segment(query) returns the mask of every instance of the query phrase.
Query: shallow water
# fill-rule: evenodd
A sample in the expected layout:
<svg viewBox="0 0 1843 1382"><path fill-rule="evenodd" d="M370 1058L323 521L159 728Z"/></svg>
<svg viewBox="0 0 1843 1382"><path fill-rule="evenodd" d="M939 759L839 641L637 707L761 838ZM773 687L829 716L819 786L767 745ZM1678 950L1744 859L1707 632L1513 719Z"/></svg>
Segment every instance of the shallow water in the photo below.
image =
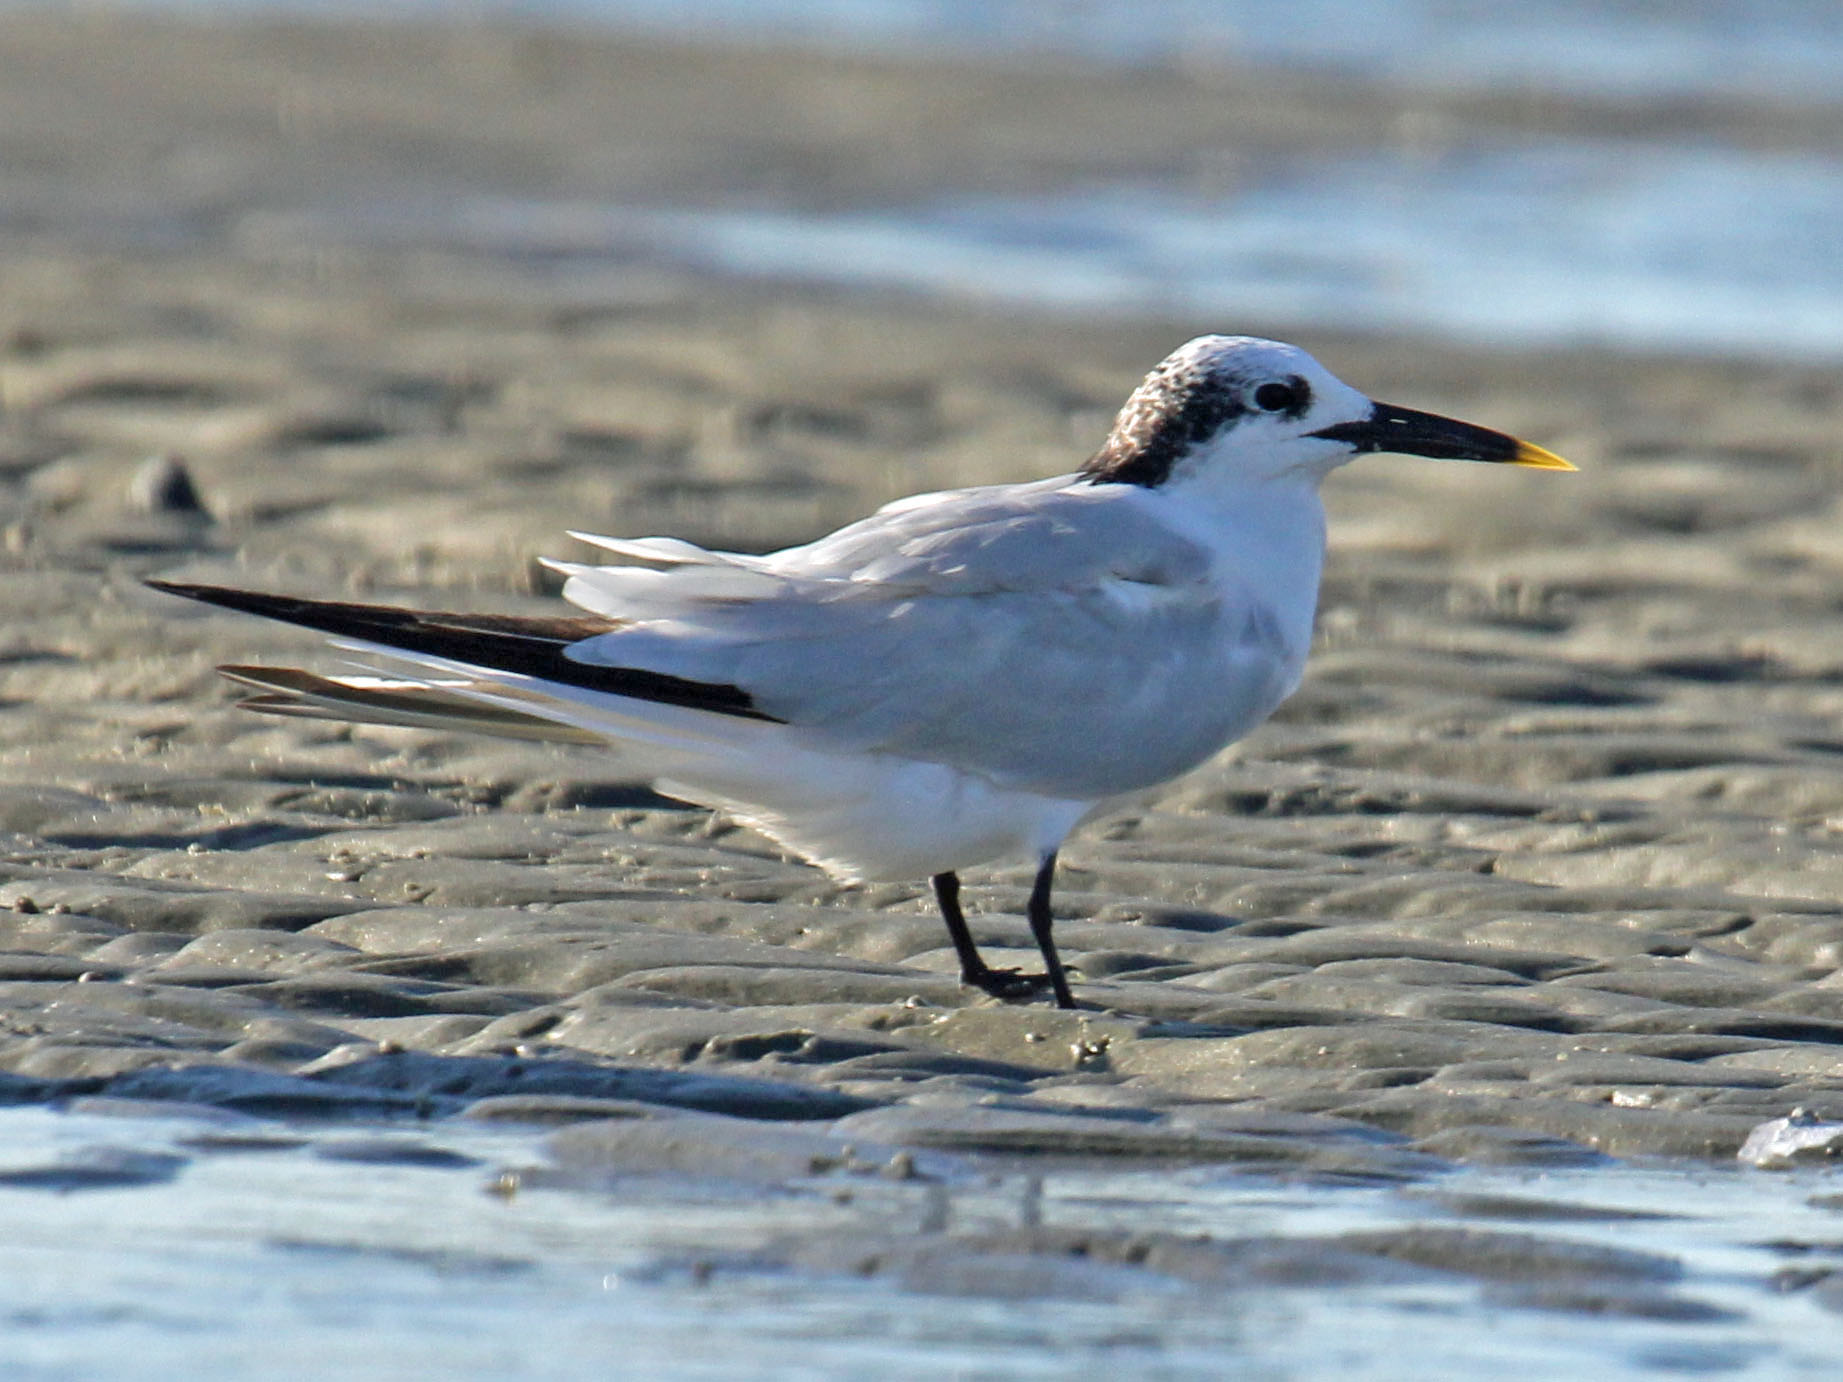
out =
<svg viewBox="0 0 1843 1382"><path fill-rule="evenodd" d="M1826 3L1759 7L1718 0L1665 8L1558 1L1491 11L1444 0L1324 1L1289 9L1282 24L1253 0L1144 6L1121 0L1065 5L938 0L933 4L623 0L489 0L467 6L410 6L399 14L538 20L734 43L792 41L860 51L1076 59L1104 67L1159 66L1346 76L1403 108L1364 147L1283 157L1242 148L1173 149L1146 170L1018 198L924 187L910 203L861 205L778 196L685 207L494 197L478 186L406 190L396 199L297 207L235 227L246 239L377 240L464 244L484 254L567 257L575 270L640 262L746 278L795 279L1055 309L1211 317L1285 332L1302 328L1405 330L1471 342L1843 360L1843 263L1833 231L1843 220L1843 161L1829 132L1843 96L1843 16ZM280 0L167 0L165 8L328 13ZM1494 103L1483 120L1423 105L1423 95L1460 92ZM126 217L117 228L142 239L173 235L172 225Z"/></svg>
<svg viewBox="0 0 1843 1382"><path fill-rule="evenodd" d="M394 12L555 22L566 19L694 38L818 41L855 50L920 50L961 55L1057 53L1103 63L1137 65L1234 63L1340 72L1370 80L1448 89L1548 90L1631 99L1709 95L1832 102L1842 97L1836 75L1843 62L1843 18L1828 0L1793 0L1765 7L1747 0L1689 0L1666 6L1622 0L1541 0L1510 8L1466 0L1306 0L1278 12L1261 0L777 0L413 0L398 0ZM373 7L330 0L112 0L116 7L375 15Z"/></svg>
<svg viewBox="0 0 1843 1382"><path fill-rule="evenodd" d="M1323 1375L1333 1368L1371 1377L1473 1374L1513 1356L1527 1375L1633 1377L1682 1372L1737 1377L1830 1376L1843 1338L1834 1175L1624 1165L1542 1171L1465 1169L1366 1187L1294 1183L1218 1167L986 1164L916 1180L808 1178L763 1185L609 1173L499 1193L503 1168L543 1166L545 1132L455 1119L420 1125L302 1124L101 1104L95 1113L19 1107L0 1113L0 1200L8 1227L0 1252L8 1298L0 1365L8 1377L575 1377L595 1375L813 1377L880 1375L1202 1377ZM1520 1235L1530 1259L1581 1257L1583 1272L1458 1263L1347 1277L1347 1262L1302 1260L1269 1281L1210 1283L1143 1268L1053 1262L1046 1276L1012 1253L969 1254L935 1273L851 1270L852 1243L873 1234L907 1247L977 1242L1021 1227L1309 1244L1337 1235L1423 1229Z"/></svg>
<svg viewBox="0 0 1843 1382"><path fill-rule="evenodd" d="M1708 95L1835 102L1841 94L1836 75L1843 63L1843 17L1825 0L1802 0L1765 7L1742 0L1695 0L1667 6L1597 0L1547 0L1511 7L1446 0L1311 0L1279 10L1261 0L1088 0L1047 5L1038 0L926 0L922 4L853 0L702 0L689 8L697 28L884 47L914 47L976 54L1000 51L1067 53L1091 61L1141 65L1234 63L1337 72L1367 80L1445 89L1521 89L1631 99ZM687 8L680 0L570 0L562 7L599 21L685 32ZM484 12L556 15L560 7L545 0L488 0Z"/></svg>
<svg viewBox="0 0 1843 1382"><path fill-rule="evenodd" d="M1034 200L959 197L858 212L746 207L688 210L458 198L252 219L242 230L248 244L333 240L442 245L583 274L639 258L733 276L785 279L1088 312L1168 314L1309 324L1314 327L1421 331L1468 340L1843 360L1843 258L1836 253L1834 227L1843 223L1843 161L1804 155L1743 155L1712 148L1658 151L1627 143L1554 140L1540 146L1474 147L1436 155L1387 150L1256 169L1229 194L1202 195L1166 187L1100 187ZM1717 214L1683 216L1684 207L1717 208Z"/></svg>

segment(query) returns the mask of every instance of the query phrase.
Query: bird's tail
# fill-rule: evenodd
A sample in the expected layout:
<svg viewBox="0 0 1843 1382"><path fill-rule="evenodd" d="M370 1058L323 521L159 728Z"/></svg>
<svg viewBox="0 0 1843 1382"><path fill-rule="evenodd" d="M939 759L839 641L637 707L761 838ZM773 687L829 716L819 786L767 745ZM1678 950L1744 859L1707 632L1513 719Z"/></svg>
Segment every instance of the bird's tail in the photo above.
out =
<svg viewBox="0 0 1843 1382"><path fill-rule="evenodd" d="M297 668L227 665L218 667L219 674L257 693L238 701L239 707L267 714L417 728L476 732L500 737L572 744L607 745L607 736L538 713L510 708L508 689L478 682L403 679L358 675L331 678Z"/></svg>
<svg viewBox="0 0 1843 1382"><path fill-rule="evenodd" d="M624 767L665 794L725 811L843 879L909 876L934 856L922 857L913 869L895 830L903 818L875 808L890 789L890 766L877 755L837 752L805 730L758 709L743 688L570 659L569 646L619 626L607 616L522 617L454 614L358 603L299 599L218 587L150 582L156 589L316 629L357 655L349 670L326 675L290 667L223 666L217 670L251 692L241 704L265 714L490 734L519 739L611 747ZM948 769L916 764L900 790L936 794L958 811L966 791L984 791Z"/></svg>
<svg viewBox="0 0 1843 1382"><path fill-rule="evenodd" d="M474 732L552 742L622 746L636 769L650 776L702 761L746 758L763 732L782 723L756 708L743 689L652 671L573 661L570 646L617 626L602 616L523 616L462 614L351 602L306 599L214 586L148 581L157 590L303 626L332 635L340 646L406 669L402 675L379 674L374 666L332 677L288 667L224 666L219 672L256 692L242 704L261 713Z"/></svg>

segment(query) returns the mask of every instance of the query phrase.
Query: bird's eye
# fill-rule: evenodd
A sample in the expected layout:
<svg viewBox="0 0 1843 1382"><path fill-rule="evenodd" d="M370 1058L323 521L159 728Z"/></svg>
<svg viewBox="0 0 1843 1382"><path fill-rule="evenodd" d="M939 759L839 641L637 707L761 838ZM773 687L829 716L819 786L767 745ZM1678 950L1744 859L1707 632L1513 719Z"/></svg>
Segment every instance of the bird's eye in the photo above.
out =
<svg viewBox="0 0 1843 1382"><path fill-rule="evenodd" d="M1309 389L1301 378L1283 382L1270 382L1262 384L1253 391L1252 400L1256 407L1267 412L1301 413L1309 401Z"/></svg>

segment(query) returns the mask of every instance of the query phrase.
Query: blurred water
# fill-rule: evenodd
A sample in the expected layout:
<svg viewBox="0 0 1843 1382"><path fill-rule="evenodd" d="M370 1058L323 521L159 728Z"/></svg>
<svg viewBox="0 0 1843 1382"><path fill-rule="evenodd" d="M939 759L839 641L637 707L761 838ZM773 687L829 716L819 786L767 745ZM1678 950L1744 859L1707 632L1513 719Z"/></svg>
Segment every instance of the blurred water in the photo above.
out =
<svg viewBox="0 0 1843 1382"><path fill-rule="evenodd" d="M801 280L1060 309L1209 318L1223 323L1418 331L1484 341L1843 360L1843 161L1800 155L1744 155L1717 149L1665 149L1574 140L1508 147L1471 146L1433 157L1386 150L1262 170L1230 194L1208 199L1157 186L1100 186L1049 199L946 199L859 212L747 207L692 210L471 199L345 206L333 212L251 220L244 232L254 243L352 239L428 245L547 263L552 271L589 272L612 261L659 260L715 273Z"/></svg>
<svg viewBox="0 0 1843 1382"><path fill-rule="evenodd" d="M1489 343L1843 360L1843 151L1817 135L1773 153L1670 132L1671 121L1648 120L1646 138L1627 141L1444 127L1407 141L1381 128L1371 149L1250 168L1230 191L1205 196L1179 185L1119 181L1032 200L922 193L914 204L809 209L788 203L681 207L494 201L476 189L251 216L239 228L253 242L277 230L324 241L380 239L463 247L586 275L636 258L723 275L794 279L1047 308L1201 318L1226 328L1338 327L1411 331ZM1519 90L1548 105L1594 99L1665 113L1722 103L1758 122L1796 111L1843 111L1843 6L1832 0L1681 0L1539 0L1511 7L1447 0L1306 0L1280 9L1250 0L399 0L388 13L592 23L701 40L775 39L876 50L926 49L981 57L1054 53L1110 64L1247 65L1345 73L1381 87ZM379 13L330 0L116 0L118 5L234 12Z"/></svg>
<svg viewBox="0 0 1843 1382"><path fill-rule="evenodd" d="M1000 1377L1464 1377L1510 1367L1525 1377L1637 1378L1672 1372L1763 1379L1833 1376L1843 1328L1824 1279L1838 1267L1832 1174L1606 1166L1577 1170L1473 1170L1373 1189L1278 1181L1221 1167L1021 1171L933 1190L920 1182L856 1181L849 1196L822 1180L767 1188L630 1176L599 1190L527 1189L509 1197L489 1192L499 1167L542 1161L541 1133L462 1120L398 1126L159 1116L143 1105L127 1117L23 1107L0 1111L1 1375L24 1382L128 1378L443 1379ZM976 1234L1016 1227L1022 1214L1062 1228L1291 1239L1413 1225L1458 1226L1644 1255L1675 1268L1599 1299L1580 1281L1517 1300L1473 1276L1417 1271L1392 1279L1194 1288L1145 1270L1136 1289L1092 1299L909 1288L890 1276L747 1265L750 1249L780 1237L813 1233ZM126 1165L120 1184L30 1185L48 1167ZM167 1159L160 1174L132 1174L154 1156Z"/></svg>
<svg viewBox="0 0 1843 1382"><path fill-rule="evenodd" d="M1843 11L1831 0L1687 0L1667 5L1638 0L1536 0L1512 6L1469 0L1299 0L1281 7L1264 0L798 0L567 0L561 7L596 19L675 33L705 29L884 47L904 46L975 53L1052 51L1104 62L1143 65L1239 63L1337 71L1374 80L1450 88L1554 90L1619 97L1728 95L1755 98L1843 101ZM559 13L556 0L485 0L481 12Z"/></svg>
<svg viewBox="0 0 1843 1382"><path fill-rule="evenodd" d="M862 50L924 50L972 55L1056 53L1113 65L1250 64L1341 72L1384 83L1403 82L1449 89L1558 91L1620 98L1721 97L1843 103L1843 9L1831 0L1531 0L1512 6L1481 0L1300 0L1278 7L1266 0L393 0L388 13L593 23L691 39L782 39ZM360 0L112 0L114 7L232 9L383 17L385 12Z"/></svg>

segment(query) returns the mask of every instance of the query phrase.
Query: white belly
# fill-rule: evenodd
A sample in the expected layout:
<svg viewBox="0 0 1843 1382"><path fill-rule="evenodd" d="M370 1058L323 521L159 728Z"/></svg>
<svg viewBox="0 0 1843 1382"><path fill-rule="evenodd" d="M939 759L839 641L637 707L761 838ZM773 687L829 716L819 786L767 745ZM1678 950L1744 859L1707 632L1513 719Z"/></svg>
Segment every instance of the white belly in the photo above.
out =
<svg viewBox="0 0 1843 1382"><path fill-rule="evenodd" d="M921 878L1006 857L1038 858L1057 848L1069 831L1103 804L1055 798L998 786L983 777L936 764L879 755L848 758L807 754L798 771L768 782L752 772L745 783L728 774L729 781L662 779L657 785L662 792L723 810L841 880L856 882Z"/></svg>

